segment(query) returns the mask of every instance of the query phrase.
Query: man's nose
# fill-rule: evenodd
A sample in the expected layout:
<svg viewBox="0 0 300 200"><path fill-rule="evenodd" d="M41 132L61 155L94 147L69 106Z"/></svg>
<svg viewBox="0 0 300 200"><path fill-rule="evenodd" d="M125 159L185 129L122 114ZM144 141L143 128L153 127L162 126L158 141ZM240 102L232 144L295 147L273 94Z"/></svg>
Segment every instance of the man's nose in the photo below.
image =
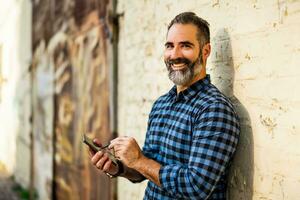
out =
<svg viewBox="0 0 300 200"><path fill-rule="evenodd" d="M182 56L182 55L181 51L179 47L174 47L171 52L170 58L173 59L181 58Z"/></svg>

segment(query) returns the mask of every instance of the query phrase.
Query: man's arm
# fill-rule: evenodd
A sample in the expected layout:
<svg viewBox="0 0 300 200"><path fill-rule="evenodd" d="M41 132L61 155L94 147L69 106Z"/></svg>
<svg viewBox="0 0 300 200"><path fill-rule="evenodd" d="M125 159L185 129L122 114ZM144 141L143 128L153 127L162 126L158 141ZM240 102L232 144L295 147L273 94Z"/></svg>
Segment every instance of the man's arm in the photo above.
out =
<svg viewBox="0 0 300 200"><path fill-rule="evenodd" d="M132 182L134 183L144 181L142 180L148 179L158 185L160 184L159 181L158 175L160 167L160 164L152 160L145 157L143 159L139 159L141 160L135 165L135 169L127 167L126 165L122 165L124 166L124 173L122 174L120 174L120 176L126 178Z"/></svg>
<svg viewBox="0 0 300 200"><path fill-rule="evenodd" d="M170 164L162 167L160 171L160 181L162 184L162 189L172 195L178 197L192 199L208 199L214 190L220 179L224 174L227 167L231 160L237 146L239 131L239 124L236 116L232 108L228 105L224 103L215 103L206 108L198 117L195 122L192 135L192 143L190 148L189 161L186 165L182 165Z"/></svg>
<svg viewBox="0 0 300 200"><path fill-rule="evenodd" d="M147 158L139 152L134 155L139 155L139 159L136 159L137 163L135 161L133 166L130 162L128 166L127 159L122 159L124 157L120 152L119 148L115 147L116 156L121 158L122 164L123 166L124 172L118 175L127 179L133 182L140 182L146 179L146 178L150 180L159 185L159 175L160 164L152 160ZM93 165L104 173L108 173L113 176L119 173L120 169L120 166L114 165L107 155L104 151L94 152L90 148L91 161ZM134 150L131 152L141 151L133 138L125 137L119 137L110 142L112 143L109 148L114 148L115 145L120 145L120 144L135 148L138 147L137 150ZM101 147L101 143L96 139L93 140L95 144ZM129 148L127 151L131 151Z"/></svg>

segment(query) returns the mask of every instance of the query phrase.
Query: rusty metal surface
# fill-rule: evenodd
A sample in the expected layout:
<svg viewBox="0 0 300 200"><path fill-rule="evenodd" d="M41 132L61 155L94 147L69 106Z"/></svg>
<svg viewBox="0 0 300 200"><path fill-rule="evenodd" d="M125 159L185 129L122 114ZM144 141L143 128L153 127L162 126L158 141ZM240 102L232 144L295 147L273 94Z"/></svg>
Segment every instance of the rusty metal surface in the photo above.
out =
<svg viewBox="0 0 300 200"><path fill-rule="evenodd" d="M34 49L33 70L37 72L44 67L49 71L51 81L47 84L54 84L52 95L54 99L53 128L54 134L52 138L54 143L53 151L49 150L47 156L54 156L54 185L49 187L49 182L44 181L45 188L53 188L53 193L47 197L61 200L68 199L112 199L112 183L106 176L96 171L90 163L86 146L82 142L81 137L83 132L92 137L97 136L105 144L112 138L109 123L109 97L110 93L108 80L109 74L107 50L112 47L109 41L110 31L108 21L108 11L111 7L109 0L95 0L89 1L73 0L55 1L46 0L33 2L33 43ZM35 79L39 80L42 73L34 73ZM36 117L44 114L36 110ZM44 143L40 139L36 143ZM36 85L41 84L36 81Z"/></svg>

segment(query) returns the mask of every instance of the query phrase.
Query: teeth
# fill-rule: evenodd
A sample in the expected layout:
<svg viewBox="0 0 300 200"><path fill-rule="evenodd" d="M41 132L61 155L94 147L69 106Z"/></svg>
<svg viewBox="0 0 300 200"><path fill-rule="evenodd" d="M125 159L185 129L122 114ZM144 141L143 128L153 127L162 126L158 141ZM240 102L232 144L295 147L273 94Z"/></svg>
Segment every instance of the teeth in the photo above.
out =
<svg viewBox="0 0 300 200"><path fill-rule="evenodd" d="M173 66L178 67L184 66L186 64L182 63L179 63L181 64L173 64Z"/></svg>
<svg viewBox="0 0 300 200"><path fill-rule="evenodd" d="M172 66L173 68L177 68L180 69L185 67L185 64L183 63L179 63L181 64L173 64Z"/></svg>

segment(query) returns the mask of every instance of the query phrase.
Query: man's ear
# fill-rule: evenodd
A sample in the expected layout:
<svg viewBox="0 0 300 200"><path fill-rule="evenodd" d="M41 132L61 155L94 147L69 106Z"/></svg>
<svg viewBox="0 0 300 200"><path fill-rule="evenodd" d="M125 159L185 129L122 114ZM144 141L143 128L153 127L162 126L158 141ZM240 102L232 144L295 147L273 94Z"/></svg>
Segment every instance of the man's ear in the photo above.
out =
<svg viewBox="0 0 300 200"><path fill-rule="evenodd" d="M211 52L211 47L210 43L208 43L204 45L202 49L202 56L203 60L205 60L206 61L209 56Z"/></svg>

